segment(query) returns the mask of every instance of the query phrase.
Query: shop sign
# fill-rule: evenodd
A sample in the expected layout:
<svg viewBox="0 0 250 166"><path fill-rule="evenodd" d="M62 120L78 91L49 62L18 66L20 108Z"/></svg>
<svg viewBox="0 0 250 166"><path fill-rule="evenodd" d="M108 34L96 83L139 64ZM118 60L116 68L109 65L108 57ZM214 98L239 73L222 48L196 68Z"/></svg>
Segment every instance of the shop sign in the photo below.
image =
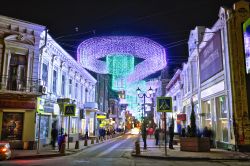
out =
<svg viewBox="0 0 250 166"><path fill-rule="evenodd" d="M60 115L60 108L58 104L54 104L54 108L53 106L54 110L53 111L54 115Z"/></svg>
<svg viewBox="0 0 250 166"><path fill-rule="evenodd" d="M172 97L157 97L157 112L172 112Z"/></svg>
<svg viewBox="0 0 250 166"><path fill-rule="evenodd" d="M106 115L101 114L97 114L96 117L98 119L106 119Z"/></svg>
<svg viewBox="0 0 250 166"><path fill-rule="evenodd" d="M223 70L222 50L221 46L221 42L220 31L218 32L216 32L213 37L209 40L207 44L202 50L200 53L199 59L200 73L200 79L201 83L202 83L210 78L219 72Z"/></svg>
<svg viewBox="0 0 250 166"><path fill-rule="evenodd" d="M186 114L177 114L177 120L182 121L186 121Z"/></svg>
<svg viewBox="0 0 250 166"><path fill-rule="evenodd" d="M58 98L57 101L59 103L69 103L70 101L70 99L68 98Z"/></svg>
<svg viewBox="0 0 250 166"><path fill-rule="evenodd" d="M67 116L75 116L76 110L76 105L74 104L65 104L64 107L64 115Z"/></svg>
<svg viewBox="0 0 250 166"><path fill-rule="evenodd" d="M44 104L45 100L39 97L37 99L37 109L36 109L38 114L39 113L41 113L39 114L44 113Z"/></svg>
<svg viewBox="0 0 250 166"><path fill-rule="evenodd" d="M29 109L36 109L36 103L35 101L15 100L9 100L1 99L0 102L0 108L14 108Z"/></svg>
<svg viewBox="0 0 250 166"><path fill-rule="evenodd" d="M190 99L186 99L188 100L183 101L183 106L189 105L191 103Z"/></svg>
<svg viewBox="0 0 250 166"><path fill-rule="evenodd" d="M193 102L197 101L198 99L198 97L196 93L192 98Z"/></svg>

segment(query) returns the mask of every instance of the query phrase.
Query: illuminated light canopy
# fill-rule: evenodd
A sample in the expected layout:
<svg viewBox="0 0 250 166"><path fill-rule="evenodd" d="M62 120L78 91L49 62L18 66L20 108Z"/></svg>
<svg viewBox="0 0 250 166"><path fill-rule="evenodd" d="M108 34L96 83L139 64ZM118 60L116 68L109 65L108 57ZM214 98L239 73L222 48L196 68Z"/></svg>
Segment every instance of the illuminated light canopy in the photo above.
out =
<svg viewBox="0 0 250 166"><path fill-rule="evenodd" d="M134 71L134 57L130 55L110 55L106 56L106 62L107 68L109 73L112 74L112 89L118 91L125 90L127 86L126 80L127 76L128 75Z"/></svg>
<svg viewBox="0 0 250 166"><path fill-rule="evenodd" d="M78 46L77 53L77 61L81 63L84 67L97 73L104 74L108 74L109 70L105 62L99 59L106 57L110 55L132 55L139 58L144 59L143 61L135 66L134 72L130 73L126 78L128 82L132 82L141 80L150 75L164 68L167 64L166 59L166 53L164 47L157 43L149 39L144 37L128 36L108 36L104 37L96 37L88 39L84 41Z"/></svg>
<svg viewBox="0 0 250 166"><path fill-rule="evenodd" d="M108 73L113 75L116 76L126 76L134 71L134 57L129 55L109 55L107 56L106 57L106 66L107 64Z"/></svg>

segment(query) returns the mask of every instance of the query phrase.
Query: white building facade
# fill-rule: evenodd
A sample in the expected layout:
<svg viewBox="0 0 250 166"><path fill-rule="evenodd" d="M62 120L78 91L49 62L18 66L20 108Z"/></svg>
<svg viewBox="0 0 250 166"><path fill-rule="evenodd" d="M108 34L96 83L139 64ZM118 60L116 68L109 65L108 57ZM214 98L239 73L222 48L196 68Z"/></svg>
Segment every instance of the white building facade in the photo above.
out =
<svg viewBox="0 0 250 166"><path fill-rule="evenodd" d="M40 71L39 75L41 82L40 82L44 90L42 98L42 104L44 109L44 113L42 113L40 127L41 125L40 139L43 144L47 144L50 142L51 132L52 126L58 128L59 133L69 133L69 137L70 141L78 140L78 135L85 134L87 130L90 133L94 134L94 123L95 125L94 113L89 112L85 110L86 104L91 105L96 105L90 103L95 103L95 97L96 79L89 74L80 64L57 43L55 41L50 35L44 32L41 37L43 39L39 46L43 48L42 49L39 59L40 63ZM75 116L68 117L63 115L62 110L59 106L58 99L69 99L69 102L76 104L76 112ZM38 129L36 134L38 135Z"/></svg>

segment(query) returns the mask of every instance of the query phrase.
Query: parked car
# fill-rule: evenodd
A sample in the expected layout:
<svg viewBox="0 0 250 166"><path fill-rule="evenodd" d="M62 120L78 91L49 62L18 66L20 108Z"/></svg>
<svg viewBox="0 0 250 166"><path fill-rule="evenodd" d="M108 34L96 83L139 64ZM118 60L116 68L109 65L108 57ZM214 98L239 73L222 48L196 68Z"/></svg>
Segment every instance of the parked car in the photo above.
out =
<svg viewBox="0 0 250 166"><path fill-rule="evenodd" d="M0 142L0 160L6 160L11 158L11 153L10 144L7 142Z"/></svg>

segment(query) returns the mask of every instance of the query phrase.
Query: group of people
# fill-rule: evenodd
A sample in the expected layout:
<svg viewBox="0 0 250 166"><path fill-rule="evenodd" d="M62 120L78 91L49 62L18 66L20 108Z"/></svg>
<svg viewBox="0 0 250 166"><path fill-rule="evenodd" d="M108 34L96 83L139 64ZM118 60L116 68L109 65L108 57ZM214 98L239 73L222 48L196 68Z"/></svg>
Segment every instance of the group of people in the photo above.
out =
<svg viewBox="0 0 250 166"><path fill-rule="evenodd" d="M103 140L106 135L109 137L114 134L116 133L115 129L110 129L100 128L99 131L99 139L103 138Z"/></svg>
<svg viewBox="0 0 250 166"><path fill-rule="evenodd" d="M196 134L197 137L207 137L212 138L213 134L212 130L206 126L205 126L203 130L201 130L197 129ZM190 137L191 129L191 128L188 124L187 129L183 128L182 128L180 136L183 137Z"/></svg>
<svg viewBox="0 0 250 166"><path fill-rule="evenodd" d="M155 140L155 144L158 145L159 145L159 141L161 140L165 140L165 134L164 130L160 129L161 128L156 128L154 132ZM173 126L171 124L167 132L167 136L169 136L169 142L168 140L169 146L170 149L174 149L173 146L174 130ZM162 144L161 142L160 145Z"/></svg>
<svg viewBox="0 0 250 166"><path fill-rule="evenodd" d="M54 126L53 125L51 132L51 144L53 149L55 149L57 141L58 143L58 149L60 153L62 146L62 145L66 143L66 141L67 133L64 133L63 127L61 130L61 134L59 135L58 129Z"/></svg>

